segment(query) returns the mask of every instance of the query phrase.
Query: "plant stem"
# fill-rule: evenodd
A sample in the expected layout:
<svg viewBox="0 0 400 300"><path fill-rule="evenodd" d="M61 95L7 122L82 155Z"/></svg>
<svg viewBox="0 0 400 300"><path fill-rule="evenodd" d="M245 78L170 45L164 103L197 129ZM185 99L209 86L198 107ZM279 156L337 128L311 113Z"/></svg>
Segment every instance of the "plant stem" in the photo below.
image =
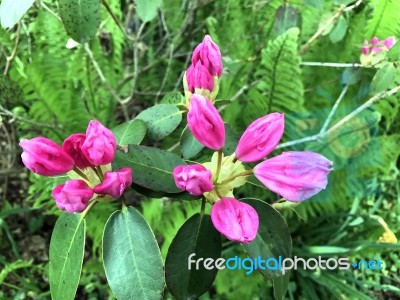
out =
<svg viewBox="0 0 400 300"><path fill-rule="evenodd" d="M336 101L327 118L322 127L320 131L320 135L324 135L331 121L333 116L337 109L340 103L344 97L348 90L348 85L345 85L340 95Z"/></svg>
<svg viewBox="0 0 400 300"><path fill-rule="evenodd" d="M96 166L95 168L96 168L99 175L100 180L103 181L104 177L104 175L100 166Z"/></svg>
<svg viewBox="0 0 400 300"><path fill-rule="evenodd" d="M202 200L200 214L203 215L204 215L205 211L206 200L203 196Z"/></svg>
<svg viewBox="0 0 400 300"><path fill-rule="evenodd" d="M247 170L238 174L231 176L224 180L221 184L224 184L229 182L233 180L238 177L245 176L247 176L253 174L253 169L249 170Z"/></svg>
<svg viewBox="0 0 400 300"><path fill-rule="evenodd" d="M218 182L218 180L220 173L222 162L222 150L220 150L222 149L218 150L218 159L217 166L216 175L215 182Z"/></svg>
<svg viewBox="0 0 400 300"><path fill-rule="evenodd" d="M81 219L85 218L87 214L98 202L96 199L91 202L89 204L85 210L81 213Z"/></svg>
<svg viewBox="0 0 400 300"><path fill-rule="evenodd" d="M75 167L72 169L81 177L88 182L90 182L89 178L79 169L80 168Z"/></svg>
<svg viewBox="0 0 400 300"><path fill-rule="evenodd" d="M99 173L97 167L91 167L92 169L96 174L96 175L99 179L101 181L104 179L102 177Z"/></svg>

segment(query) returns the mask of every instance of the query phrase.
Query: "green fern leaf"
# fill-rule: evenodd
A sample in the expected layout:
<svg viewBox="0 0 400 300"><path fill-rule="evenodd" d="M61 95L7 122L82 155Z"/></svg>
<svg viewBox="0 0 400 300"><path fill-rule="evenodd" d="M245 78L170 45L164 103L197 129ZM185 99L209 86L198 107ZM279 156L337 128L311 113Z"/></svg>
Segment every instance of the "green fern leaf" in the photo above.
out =
<svg viewBox="0 0 400 300"><path fill-rule="evenodd" d="M367 27L366 37L369 38L376 36L381 39L383 39L391 35L400 36L400 20L398 14L400 10L400 1L396 0L370 0L369 6L372 10L372 15Z"/></svg>

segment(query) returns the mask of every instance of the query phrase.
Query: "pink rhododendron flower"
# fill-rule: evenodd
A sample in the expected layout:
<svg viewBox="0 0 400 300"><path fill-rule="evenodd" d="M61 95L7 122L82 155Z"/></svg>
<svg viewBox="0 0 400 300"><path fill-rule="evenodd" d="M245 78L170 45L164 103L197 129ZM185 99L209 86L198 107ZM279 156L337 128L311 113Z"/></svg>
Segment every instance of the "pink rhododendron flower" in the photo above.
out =
<svg viewBox="0 0 400 300"><path fill-rule="evenodd" d="M42 137L36 137L31 139L25 139L21 140L19 145L23 148L23 152L21 156L23 162L26 167L33 172L43 176L50 176L61 175L73 169L74 165L74 160L57 144L52 140Z"/></svg>
<svg viewBox="0 0 400 300"><path fill-rule="evenodd" d="M66 139L64 141L62 145L63 150L67 153L74 159L75 163L76 166L81 169L92 166L92 165L88 160L84 154L82 152L81 148L86 138L86 134L76 133L78 134L73 134Z"/></svg>
<svg viewBox="0 0 400 300"><path fill-rule="evenodd" d="M223 121L218 111L210 101L201 95L193 94L190 99L190 106L187 117L189 129L193 135L200 143L209 148L215 150L219 150L225 146L225 129Z"/></svg>
<svg viewBox="0 0 400 300"><path fill-rule="evenodd" d="M214 43L209 35L206 35L203 40L195 49L192 56L192 64L195 65L199 62L207 69L212 76L216 76L220 77L222 73L222 63L221 54L218 46Z"/></svg>
<svg viewBox="0 0 400 300"><path fill-rule="evenodd" d="M369 42L366 40L364 40L363 45L364 45L361 49L362 54L367 55L368 55L370 51Z"/></svg>
<svg viewBox="0 0 400 300"><path fill-rule="evenodd" d="M193 93L195 92L195 89L205 89L210 91L211 92L214 88L214 81L213 77L209 72L206 67L203 66L200 61L195 64L196 65L191 65L188 69L186 73L186 78L188 86L190 92Z"/></svg>
<svg viewBox="0 0 400 300"><path fill-rule="evenodd" d="M93 190L89 187L85 181L81 180L68 180L65 184L59 185L54 188L52 194L55 200L56 204L59 209L64 210L70 213L78 212L82 212L88 205L88 201L92 198L94 194Z"/></svg>
<svg viewBox="0 0 400 300"><path fill-rule="evenodd" d="M213 205L211 211L211 219L216 229L230 240L242 243L249 243L255 239L259 225L259 218L255 209L247 203L241 202L233 198L223 198Z"/></svg>
<svg viewBox="0 0 400 300"><path fill-rule="evenodd" d="M284 132L284 114L276 113L271 113L252 122L247 128L241 137L235 151L236 157L243 162L253 162L258 161L270 154L279 142Z"/></svg>
<svg viewBox="0 0 400 300"><path fill-rule="evenodd" d="M127 187L129 187L132 183L132 172L131 168L124 168L114 172L105 172L103 182L98 185L94 188L94 192L98 194L106 194L116 198L120 197L123 193Z"/></svg>
<svg viewBox="0 0 400 300"><path fill-rule="evenodd" d="M332 169L330 168L333 163L320 154L307 151L294 151L292 152L284 152L280 155L269 159L257 165L254 169L254 175L269 189L285 198L286 200L295 202L302 201L311 197L327 187L327 176Z"/></svg>
<svg viewBox="0 0 400 300"><path fill-rule="evenodd" d="M173 175L175 182L176 186L180 189L184 191L188 191L192 195L202 195L203 193L212 191L214 187L212 180L212 175L211 171L207 170L203 165L197 164L192 165L187 165L189 166L182 165L175 167L173 171Z"/></svg>
<svg viewBox="0 0 400 300"><path fill-rule="evenodd" d="M114 158L116 150L116 140L114 135L111 131L105 127L98 121L92 120L89 124L86 133L86 138L81 148L82 152L86 157L91 164L96 165L104 165L110 163Z"/></svg>
<svg viewBox="0 0 400 300"><path fill-rule="evenodd" d="M386 39L382 41L382 43L388 50L392 48L396 42L396 40L394 36L391 36Z"/></svg>

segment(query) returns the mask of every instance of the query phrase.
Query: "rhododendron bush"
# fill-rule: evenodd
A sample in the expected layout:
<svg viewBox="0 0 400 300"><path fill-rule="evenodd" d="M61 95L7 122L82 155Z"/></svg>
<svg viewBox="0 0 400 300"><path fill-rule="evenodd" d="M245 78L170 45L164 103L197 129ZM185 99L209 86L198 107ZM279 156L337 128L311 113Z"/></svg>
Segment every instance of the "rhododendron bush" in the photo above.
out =
<svg viewBox="0 0 400 300"><path fill-rule="evenodd" d="M39 103L30 108L39 119L33 121L3 108L4 115L45 129L30 132L18 140L21 163L29 170L32 182L46 181L45 195L41 189L39 199L52 199L50 204L39 206L57 215L48 246L48 277L51 299L80 299L79 283L99 284L103 278L115 299L197 299L206 293L213 298L217 293L227 294L216 266L219 258L238 257L252 264L259 260L291 258L296 255L308 257L353 253L365 248L340 245L344 236L351 240L354 233L340 234L344 227L356 227L368 217L354 217L362 197L377 194L379 176L395 183L398 135L390 130L397 121L398 100L394 96L398 91L399 32L380 31L378 27L347 42L354 49L351 63L302 61L303 57L322 59L333 55L314 48L319 39L329 39L332 45L342 41L347 31L350 16L364 5L362 1L340 1L334 12L322 18L314 33L300 25L300 7L286 3L272 4L274 22L259 33L275 36L267 41L254 38L254 52L242 48L236 36L232 43L220 33L212 16L206 19L207 30L201 30L201 35L187 36L185 31L196 9L190 8L179 35L191 41L190 52L177 58L184 67L178 70L173 53L182 46L167 34L165 40L150 50L140 40L140 35L155 17L160 17L159 29L169 31L159 1L126 1L128 18L122 23L114 7L121 5L104 1L75 1L59 0L57 14L45 2L39 6L54 17L69 39L65 47L86 70L85 75L51 88L58 91L60 99L68 93L79 126L72 125L74 118L62 114L70 108L64 101L54 113L69 128L43 124L40 117L44 108ZM236 284L246 286L250 281L266 283L276 299L285 299L291 275L280 267L270 268L256 267L257 273L247 277L235 277L240 270L225 270ZM0 7L1 24L5 28L17 28L17 40L26 26L20 19L30 6L14 8L14 16L6 15L3 1ZM124 66L114 66L119 59L109 54L122 48L116 41L124 38L134 45L122 55L131 57L133 71L121 79ZM308 215L317 216L320 211L338 209L332 203L336 197L346 200L339 203L348 214L345 220L339 212L326 221L337 229L308 220ZM373 215L381 230L376 243L396 244L396 236L382 218ZM23 63L14 52L6 59L5 76L11 69L14 77L24 72ZM344 69L333 81L304 67ZM167 39L171 46L168 65L161 63L165 57L158 57ZM368 145L371 139L390 140L391 150ZM58 71L62 79L82 67L69 68L70 61ZM145 80L148 69L154 74L166 72L161 82ZM314 238L315 233L326 229L328 244ZM164 222L165 212L175 205L180 211ZM82 271L88 264L99 277L94 279ZM155 98L152 103L133 102L139 96ZM37 85L52 78L46 75L31 80ZM153 61L146 68L138 69L141 58ZM334 84L340 92L333 96L325 89ZM233 300L245 297L228 286ZM244 30L240 35L248 43L253 37ZM162 93L164 85L175 86L174 92ZM379 121L385 126L386 135L379 136ZM146 89L146 85L160 88L155 95ZM161 32L146 31L155 41ZM22 84L28 95L41 96L29 91L28 84ZM117 77L110 79L105 75L116 70ZM356 105L345 103L351 94ZM109 32L107 22L112 22L115 31ZM101 4L109 20L102 19ZM370 172L369 162L380 172ZM99 81L92 85L92 76L97 76ZM230 28L226 27L223 34L230 36ZM310 36L302 43L302 33ZM94 49L103 53L100 60ZM394 101L378 102L386 97ZM308 230L296 230L302 225ZM360 30L349 26L351 32ZM46 57L39 63L46 65ZM295 249L294 242L302 246Z"/></svg>

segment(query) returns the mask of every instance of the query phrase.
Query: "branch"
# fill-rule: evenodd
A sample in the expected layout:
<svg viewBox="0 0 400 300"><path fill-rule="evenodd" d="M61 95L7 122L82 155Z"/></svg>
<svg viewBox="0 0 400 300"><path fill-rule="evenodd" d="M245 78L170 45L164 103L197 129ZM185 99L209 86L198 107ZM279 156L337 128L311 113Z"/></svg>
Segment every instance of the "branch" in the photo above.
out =
<svg viewBox="0 0 400 300"><path fill-rule="evenodd" d="M328 67L345 68L349 67L358 68L371 68L358 63L339 63L321 62L301 62L300 65L307 66L313 66Z"/></svg>
<svg viewBox="0 0 400 300"><path fill-rule="evenodd" d="M7 74L12 62L14 59L15 58L19 42L20 36L21 26L21 22L18 22L18 24L16 32L16 37L13 50L12 51L11 55L6 57L7 62L6 63L5 69L3 73L4 76L7 75Z"/></svg>

